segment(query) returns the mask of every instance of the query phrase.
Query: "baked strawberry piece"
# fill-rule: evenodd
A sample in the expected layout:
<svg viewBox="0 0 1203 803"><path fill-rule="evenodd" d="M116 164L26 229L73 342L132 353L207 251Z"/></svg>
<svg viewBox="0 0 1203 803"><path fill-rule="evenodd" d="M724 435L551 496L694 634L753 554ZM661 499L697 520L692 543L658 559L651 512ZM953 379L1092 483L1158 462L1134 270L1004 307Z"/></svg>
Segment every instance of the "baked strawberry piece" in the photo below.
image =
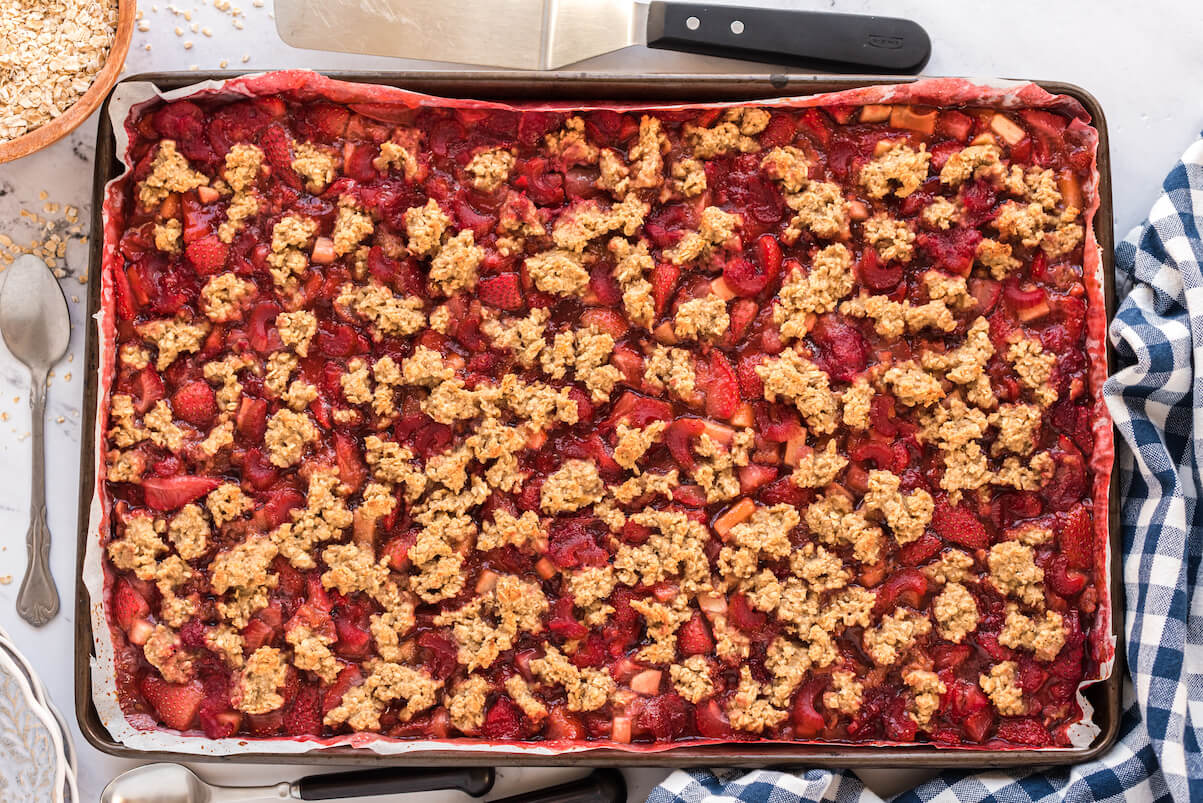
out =
<svg viewBox="0 0 1203 803"><path fill-rule="evenodd" d="M106 496L113 524L105 542L122 706L134 721L220 738L375 733L392 737L614 744L753 738L1037 747L1067 744L1066 726L1081 719L1075 691L1099 669L1090 639L1105 584L1091 464L1097 388L1091 387L1086 320L1096 302L1082 276L1093 141L1054 111L890 106L563 113L425 105L386 122L334 103L268 98L166 102L132 120L132 172L124 179L114 291L116 365L108 391Z"/></svg>

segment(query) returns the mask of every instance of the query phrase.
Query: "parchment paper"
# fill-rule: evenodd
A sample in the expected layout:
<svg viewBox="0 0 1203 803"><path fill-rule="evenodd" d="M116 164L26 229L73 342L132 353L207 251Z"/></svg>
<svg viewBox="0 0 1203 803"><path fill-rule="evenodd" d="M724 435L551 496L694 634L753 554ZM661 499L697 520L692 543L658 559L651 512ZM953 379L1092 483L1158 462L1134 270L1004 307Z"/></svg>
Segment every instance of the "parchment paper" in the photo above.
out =
<svg viewBox="0 0 1203 803"><path fill-rule="evenodd" d="M623 103L546 103L512 104L460 99L443 99L386 86L337 81L309 71L293 70L242 76L225 81L206 81L169 92L160 92L153 84L137 82L119 84L108 107L119 155L127 171L105 187L103 264L100 308L95 317L100 346L95 441L95 485L83 571L90 602L94 648L91 669L93 699L101 721L117 741L132 749L196 754L299 753L347 745L389 755L448 750L530 756L554 756L606 747L646 753L725 743L711 739L651 745L626 745L609 742L497 743L479 739L403 740L364 732L329 738L297 737L208 739L199 731L181 733L158 726L147 717L127 717L120 707L115 680L113 639L105 606L112 580L103 561L103 547L110 529L108 502L104 492L106 427L109 390L115 362L113 271L124 268L116 247L122 228L120 196L129 168L130 122L143 104L194 96L241 98L282 93L298 101L323 99L348 105L361 114L390 123L413 106L574 111L620 108L635 110L698 109L743 105L800 108L815 106L911 103L939 106L974 105L998 108L1044 108L1072 116L1071 127L1097 145L1097 132L1088 126L1088 116L1076 99L1052 95L1032 83L983 79L926 79L911 83L863 87L836 93L735 103L671 104ZM1099 206L1097 162L1092 158L1090 181L1082 190L1087 200L1084 270L1088 295L1087 346L1091 360L1090 383L1096 411L1092 460L1096 562L1102 569L1098 609L1088 643L1099 660L1097 677L1084 679L1076 696L1084 717L1065 729L1073 747L1088 746L1100 732L1092 717L1093 709L1082 693L1086 686L1111 676L1115 646L1109 583L1112 557L1108 545L1108 486L1113 456L1112 423L1101 397L1106 374L1106 323L1101 256L1094 230L1094 216ZM854 746L915 746L908 743L859 743ZM805 742L768 742L799 745Z"/></svg>

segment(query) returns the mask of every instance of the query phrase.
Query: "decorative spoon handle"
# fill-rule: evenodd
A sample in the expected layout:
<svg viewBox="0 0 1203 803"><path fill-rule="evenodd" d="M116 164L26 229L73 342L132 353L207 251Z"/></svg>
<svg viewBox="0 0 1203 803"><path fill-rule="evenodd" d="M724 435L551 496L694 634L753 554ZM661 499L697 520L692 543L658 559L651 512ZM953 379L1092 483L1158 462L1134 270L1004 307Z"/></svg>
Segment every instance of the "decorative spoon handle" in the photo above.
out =
<svg viewBox="0 0 1203 803"><path fill-rule="evenodd" d="M37 628L47 624L59 611L59 599L49 567L50 535L46 520L44 424L47 370L31 371L33 385L31 395L33 446L33 456L30 525L27 536L28 566L17 598L17 611L22 618Z"/></svg>

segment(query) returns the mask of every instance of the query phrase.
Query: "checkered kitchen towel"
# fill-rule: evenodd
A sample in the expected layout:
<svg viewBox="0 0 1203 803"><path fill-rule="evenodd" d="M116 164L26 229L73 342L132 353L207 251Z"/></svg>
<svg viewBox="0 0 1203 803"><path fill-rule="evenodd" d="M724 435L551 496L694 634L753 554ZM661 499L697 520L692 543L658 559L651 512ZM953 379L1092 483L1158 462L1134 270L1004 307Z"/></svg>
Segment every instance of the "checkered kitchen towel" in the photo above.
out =
<svg viewBox="0 0 1203 803"><path fill-rule="evenodd" d="M1197 502L1203 491L1203 436L1192 437L1196 421L1203 427L1203 371L1196 375L1192 357L1203 352L1203 142L1201 138L1190 147L1168 176L1147 221L1118 246L1116 257L1121 305L1110 331L1123 369L1106 383L1105 395L1123 441L1118 449L1124 492L1122 511L1124 556L1123 575L1127 601L1126 642L1128 668L1120 740L1098 761L1074 767L1028 774L948 772L895 799L903 801L1072 801L1203 801L1203 592L1203 512ZM722 802L800 803L804 801L870 802L880 800L851 773L812 770L797 775L772 772L675 772L653 791L648 803Z"/></svg>

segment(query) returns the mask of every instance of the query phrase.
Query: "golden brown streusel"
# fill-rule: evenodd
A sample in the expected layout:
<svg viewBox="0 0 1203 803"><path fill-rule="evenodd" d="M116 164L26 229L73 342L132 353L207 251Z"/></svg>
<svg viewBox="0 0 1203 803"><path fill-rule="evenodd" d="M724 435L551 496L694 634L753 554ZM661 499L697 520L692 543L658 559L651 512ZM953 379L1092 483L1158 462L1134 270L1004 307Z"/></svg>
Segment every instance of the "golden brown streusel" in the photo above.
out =
<svg viewBox="0 0 1203 803"><path fill-rule="evenodd" d="M955 187L973 178L997 178L1001 176L1001 152L995 144L985 143L966 147L950 155L940 172L941 183Z"/></svg>
<svg viewBox="0 0 1203 803"><path fill-rule="evenodd" d="M317 440L319 433L307 413L298 413L291 410L280 409L268 419L265 437L265 441L272 464L282 467L294 465L300 461L308 444Z"/></svg>
<svg viewBox="0 0 1203 803"><path fill-rule="evenodd" d="M486 193L491 193L507 181L514 164L514 156L510 151L500 148L496 148L481 151L475 154L464 169L472 178L472 184L476 189Z"/></svg>
<svg viewBox="0 0 1203 803"><path fill-rule="evenodd" d="M293 158L290 166L305 179L305 186L308 191L315 194L320 194L335 178L335 161L332 155L320 147L310 143L296 142L293 146Z"/></svg>
<svg viewBox="0 0 1203 803"><path fill-rule="evenodd" d="M909 262L913 254L913 245L915 234L906 223L892 218L884 214L878 214L863 223L864 238L875 248L882 260L887 261Z"/></svg>
<svg viewBox="0 0 1203 803"><path fill-rule="evenodd" d="M988 696L998 713L1003 716L1023 716L1027 711L1027 706L1022 688L1018 685L1017 674L1017 664L1013 661L1003 661L991 666L989 674L979 675L979 685Z"/></svg>
<svg viewBox="0 0 1203 803"><path fill-rule="evenodd" d="M918 151L901 142L895 142L861 169L859 181L872 198L882 198L893 192L898 198L904 198L916 191L926 178L931 155L927 152L925 144L920 144Z"/></svg>
<svg viewBox="0 0 1203 803"><path fill-rule="evenodd" d="M774 310L774 320L780 328L782 337L787 340L802 337L808 332L816 315L834 311L839 301L850 293L855 282L850 251L842 244L837 243L820 250L814 255L810 269L805 273L795 270L788 275L779 292Z"/></svg>
<svg viewBox="0 0 1203 803"><path fill-rule="evenodd" d="M917 637L929 633L931 629L930 620L924 615L906 608L900 608L883 617L878 626L865 630L863 637L865 650L878 666L890 666L898 662L910 649Z"/></svg>
<svg viewBox="0 0 1203 803"><path fill-rule="evenodd" d="M550 250L527 258L524 263L525 268L537 288L541 291L563 296L580 296L588 286L589 275L576 255L567 250Z"/></svg>
<svg viewBox="0 0 1203 803"><path fill-rule="evenodd" d="M954 643L961 643L967 635L976 629L979 617L976 600L970 592L961 584L953 582L946 584L940 594L935 597L932 609L941 637Z"/></svg>
<svg viewBox="0 0 1203 803"><path fill-rule="evenodd" d="M183 193L201 186L208 186L209 178L198 171L192 169L187 159L178 151L174 140L165 139L160 141L154 158L151 164L151 172L139 186L138 195L141 204L148 209L154 208L172 193Z"/></svg>
<svg viewBox="0 0 1203 803"><path fill-rule="evenodd" d="M834 439L828 441L826 448L822 451L816 450L804 455L795 468L791 478L794 484L804 488L816 488L823 487L832 482L848 463L847 459L836 451L837 443Z"/></svg>
<svg viewBox="0 0 1203 803"><path fill-rule="evenodd" d="M475 287L478 277L478 267L484 256L484 250L474 241L474 232L470 229L464 229L453 237L446 239L430 262L429 280L443 294L450 296L462 290L470 290Z"/></svg>
<svg viewBox="0 0 1203 803"><path fill-rule="evenodd" d="M999 642L1005 646L1034 652L1036 660L1051 661L1059 654L1067 636L1061 614L1047 609L1041 617L1029 617L1022 613L1014 603L1008 603L1006 617L1003 628L999 635Z"/></svg>
<svg viewBox="0 0 1203 803"><path fill-rule="evenodd" d="M592 461L576 459L565 461L560 469L549 475L542 485L541 498L541 507L544 512L551 514L575 511L599 501L604 494L605 486L598 473L596 465Z"/></svg>
<svg viewBox="0 0 1203 803"><path fill-rule="evenodd" d="M908 714L920 728L927 728L930 724L931 718L939 708L941 696L947 691L946 686L934 672L918 669L909 669L902 674L902 679L911 689L913 697L908 707Z"/></svg>
<svg viewBox="0 0 1203 803"><path fill-rule="evenodd" d="M811 181L803 192L786 196L786 204L796 213L781 237L785 243L793 245L801 236L804 229L823 239L836 239L848 233L850 222L850 206L841 187L837 183Z"/></svg>
<svg viewBox="0 0 1203 803"><path fill-rule="evenodd" d="M793 402L812 429L818 434L831 434L835 430L839 408L839 398L831 391L828 375L794 348L785 349L776 359L770 359L756 366L755 371L763 381L765 399L771 402L779 398Z"/></svg>
<svg viewBox="0 0 1203 803"><path fill-rule="evenodd" d="M204 321L193 323L178 319L155 319L138 326L137 330L143 339L154 344L157 350L155 366L160 372L171 365L180 354L192 353L199 350L209 329L208 323Z"/></svg>
<svg viewBox="0 0 1203 803"><path fill-rule="evenodd" d="M679 306L674 319L674 332L678 338L685 340L712 340L720 337L727 332L730 322L725 301L717 296L712 294L685 301Z"/></svg>

